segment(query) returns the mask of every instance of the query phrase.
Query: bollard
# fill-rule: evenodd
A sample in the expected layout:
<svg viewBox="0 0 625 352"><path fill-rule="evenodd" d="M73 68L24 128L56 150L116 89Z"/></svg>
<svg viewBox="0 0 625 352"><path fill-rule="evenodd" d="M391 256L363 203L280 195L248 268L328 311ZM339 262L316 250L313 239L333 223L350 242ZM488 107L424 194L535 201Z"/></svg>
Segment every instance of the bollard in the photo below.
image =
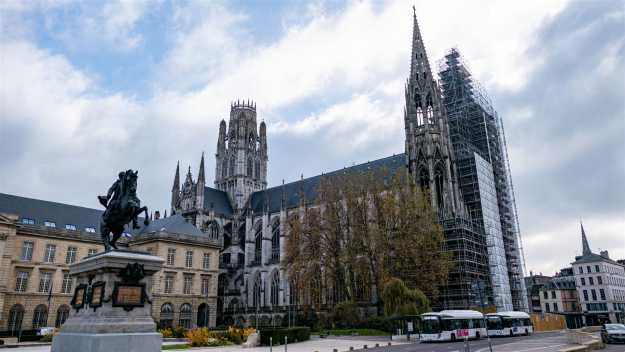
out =
<svg viewBox="0 0 625 352"><path fill-rule="evenodd" d="M375 346L376 348L380 347L378 342L377 344L376 342Z"/></svg>
<svg viewBox="0 0 625 352"><path fill-rule="evenodd" d="M363 345L363 349L367 349L368 348L367 345Z"/></svg>
<svg viewBox="0 0 625 352"><path fill-rule="evenodd" d="M350 351L353 351L354 349L351 345L349 348Z"/></svg>
<svg viewBox="0 0 625 352"><path fill-rule="evenodd" d="M272 352L272 337L270 337L270 352Z"/></svg>
<svg viewBox="0 0 625 352"><path fill-rule="evenodd" d="M388 346L391 346L392 345L391 342L388 342Z"/></svg>
<svg viewBox="0 0 625 352"><path fill-rule="evenodd" d="M285 342L284 351L287 352L288 350L287 351L288 341L288 336L285 336Z"/></svg>

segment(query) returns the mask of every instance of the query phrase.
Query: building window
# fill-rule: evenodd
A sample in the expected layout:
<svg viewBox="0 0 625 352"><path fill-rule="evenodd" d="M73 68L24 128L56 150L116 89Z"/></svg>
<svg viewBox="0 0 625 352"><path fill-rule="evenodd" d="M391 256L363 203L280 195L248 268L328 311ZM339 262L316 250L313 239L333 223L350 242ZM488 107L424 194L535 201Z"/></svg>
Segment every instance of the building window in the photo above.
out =
<svg viewBox="0 0 625 352"><path fill-rule="evenodd" d="M204 253L203 256L203 269L208 270L210 269L210 254L208 253Z"/></svg>
<svg viewBox="0 0 625 352"><path fill-rule="evenodd" d="M253 160L252 158L248 158L247 167L247 176L251 178L252 176L253 178Z"/></svg>
<svg viewBox="0 0 625 352"><path fill-rule="evenodd" d="M544 299L548 299L548 292L547 291L543 291L543 295Z"/></svg>
<svg viewBox="0 0 625 352"><path fill-rule="evenodd" d="M595 301L597 300L596 290L594 289L592 289L591 292L592 300Z"/></svg>
<svg viewBox="0 0 625 352"><path fill-rule="evenodd" d="M580 270L578 270L580 274L583 274L583 267L580 266L578 269Z"/></svg>
<svg viewBox="0 0 625 352"><path fill-rule="evenodd" d="M256 278L253 285L253 296L252 305L253 307L257 307L262 304L261 297L262 284L261 283L260 273Z"/></svg>
<svg viewBox="0 0 625 352"><path fill-rule="evenodd" d="M581 285L584 286L586 285L585 280L586 279L582 277L580 280L581 281Z"/></svg>
<svg viewBox="0 0 625 352"><path fill-rule="evenodd" d="M167 258L167 265L174 265L175 259L176 248L170 248L168 249Z"/></svg>
<svg viewBox="0 0 625 352"><path fill-rule="evenodd" d="M595 268L596 272L600 272L600 268L599 265L595 265Z"/></svg>
<svg viewBox="0 0 625 352"><path fill-rule="evenodd" d="M45 272L40 272L40 280L39 285L38 292L43 293L47 293L50 291L52 279L52 274L51 272L47 272L43 271Z"/></svg>
<svg viewBox="0 0 625 352"><path fill-rule="evenodd" d="M553 305L553 310L554 312L558 312L558 306L556 302L554 302Z"/></svg>
<svg viewBox="0 0 625 352"><path fill-rule="evenodd" d="M589 285L594 285L594 282L593 277L589 277L588 280L589 278Z"/></svg>
<svg viewBox="0 0 625 352"><path fill-rule="evenodd" d="M18 271L16 277L16 282L15 291L18 292L24 292L27 290L28 282L28 272L22 271Z"/></svg>
<svg viewBox="0 0 625 352"><path fill-rule="evenodd" d="M186 251L185 261L185 265L187 268L191 268L193 265L193 251Z"/></svg>
<svg viewBox="0 0 625 352"><path fill-rule="evenodd" d="M97 254L97 249L95 249L91 248L93 249L88 249L88 256L94 255Z"/></svg>
<svg viewBox="0 0 625 352"><path fill-rule="evenodd" d="M597 276L597 281L598 285L602 285L603 284L602 279L602 277L601 276Z"/></svg>
<svg viewBox="0 0 625 352"><path fill-rule="evenodd" d="M161 328L173 327L173 308L171 304L172 303L166 303L162 305L159 324Z"/></svg>
<svg viewBox="0 0 625 352"><path fill-rule="evenodd" d="M606 300L606 297L604 289L599 289L600 295L601 300Z"/></svg>
<svg viewBox="0 0 625 352"><path fill-rule="evenodd" d="M191 327L192 312L192 308L190 304L186 303L181 306L180 311L179 326L180 326L186 329L190 329Z"/></svg>
<svg viewBox="0 0 625 352"><path fill-rule="evenodd" d="M33 316L32 325L32 329L36 329L47 326L47 309L46 305L40 304L35 308Z"/></svg>
<svg viewBox="0 0 625 352"><path fill-rule="evenodd" d="M68 247L66 254L65 262L66 264L70 264L74 263L77 255L77 247Z"/></svg>
<svg viewBox="0 0 625 352"><path fill-rule="evenodd" d="M8 324L7 328L11 333L13 335L21 330L22 322L24 313L24 309L22 305L18 304L12 306L10 310Z"/></svg>
<svg viewBox="0 0 625 352"><path fill-rule="evenodd" d="M72 224L66 224L65 227L66 230L69 230L76 231L77 228L76 225Z"/></svg>
<svg viewBox="0 0 625 352"><path fill-rule="evenodd" d="M56 228L56 223L51 221L44 221L44 226L47 227Z"/></svg>
<svg viewBox="0 0 625 352"><path fill-rule="evenodd" d="M273 276L272 278L271 287L271 305L274 306L278 306L279 304L279 294L280 284L279 286L280 281L279 277L279 273L276 271Z"/></svg>
<svg viewBox="0 0 625 352"><path fill-rule="evenodd" d="M256 179L260 179L261 171L260 162L261 161L257 159L255 163L255 177Z"/></svg>
<svg viewBox="0 0 625 352"><path fill-rule="evenodd" d="M56 247L56 245L52 244L47 244L45 249L44 258L44 262L49 263L53 263L55 259Z"/></svg>
<svg viewBox="0 0 625 352"><path fill-rule="evenodd" d="M30 241L24 241L23 243L21 256L21 260L26 261L31 261L32 259L33 250L34 246L34 242Z"/></svg>
<svg viewBox="0 0 625 352"><path fill-rule="evenodd" d="M548 303L545 304L546 310L546 312L550 312L550 304Z"/></svg>
<svg viewBox="0 0 625 352"><path fill-rule="evenodd" d="M34 219L26 218L22 218L21 222L22 224L33 225L35 224L35 220Z"/></svg>
<svg viewBox="0 0 625 352"><path fill-rule="evenodd" d="M201 285L202 295L206 297L207 297L209 293L210 283L210 279L207 277L203 277L202 280L202 287Z"/></svg>
<svg viewBox="0 0 625 352"><path fill-rule="evenodd" d="M591 273L591 267L589 266L587 266L587 273Z"/></svg>
<svg viewBox="0 0 625 352"><path fill-rule="evenodd" d="M69 306L65 305L61 305L58 309L57 312L57 316L55 326L56 328L60 328L65 322L67 319L69 315L70 310Z"/></svg>
<svg viewBox="0 0 625 352"><path fill-rule="evenodd" d="M587 290L583 290L584 301L588 301L589 299Z"/></svg>
<svg viewBox="0 0 625 352"><path fill-rule="evenodd" d="M556 297L556 292L555 291L551 291L551 295L552 299L555 299Z"/></svg>
<svg viewBox="0 0 625 352"><path fill-rule="evenodd" d="M256 265L260 265L262 256L262 227L263 226L259 225L256 231L255 238L255 245L254 260L254 264Z"/></svg>
<svg viewBox="0 0 625 352"><path fill-rule="evenodd" d="M272 227L272 241L271 239L272 247L271 256L272 262L279 262L280 260L280 221L275 221Z"/></svg>
<svg viewBox="0 0 625 352"><path fill-rule="evenodd" d="M208 232L209 238L214 239L218 239L219 237L219 226L216 221L211 221L208 226Z"/></svg>
<svg viewBox="0 0 625 352"><path fill-rule="evenodd" d="M73 280L69 273L67 273L67 272L63 274L62 291L62 293L72 293L72 290Z"/></svg>
<svg viewBox="0 0 625 352"><path fill-rule="evenodd" d="M169 274L165 276L165 278L164 293L169 294L173 293L174 276L170 274Z"/></svg>
<svg viewBox="0 0 625 352"><path fill-rule="evenodd" d="M95 230L95 228L91 227L87 227L86 226L85 231L89 233L93 233L97 232Z"/></svg>
<svg viewBox="0 0 625 352"><path fill-rule="evenodd" d="M184 275L183 288L183 294L191 294L192 292L193 276L191 275L186 274Z"/></svg>

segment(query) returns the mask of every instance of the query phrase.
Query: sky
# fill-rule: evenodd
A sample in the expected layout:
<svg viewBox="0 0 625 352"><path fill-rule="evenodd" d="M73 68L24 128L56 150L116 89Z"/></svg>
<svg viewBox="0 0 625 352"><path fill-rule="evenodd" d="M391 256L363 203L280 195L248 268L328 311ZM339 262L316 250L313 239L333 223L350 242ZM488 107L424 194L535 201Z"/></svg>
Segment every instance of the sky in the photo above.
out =
<svg viewBox="0 0 625 352"><path fill-rule="evenodd" d="M274 1L266 0L126 1L2 0L0 6L0 192L97 208L96 195L104 193L122 169L139 169L139 198L152 209L168 209L176 162L196 176L202 151L206 153L207 181L212 183L219 120L228 117L231 100L250 99L256 102L259 120L267 122L269 158L269 186L404 152L403 108L405 83L409 73L413 1ZM581 254L580 220L583 224L594 252L607 249L615 260L625 256L625 1L585 1L538 0L518 2L414 1L416 12L432 68L436 73L439 61L452 46L460 50L474 77L484 86L504 123L527 270L551 275Z"/></svg>

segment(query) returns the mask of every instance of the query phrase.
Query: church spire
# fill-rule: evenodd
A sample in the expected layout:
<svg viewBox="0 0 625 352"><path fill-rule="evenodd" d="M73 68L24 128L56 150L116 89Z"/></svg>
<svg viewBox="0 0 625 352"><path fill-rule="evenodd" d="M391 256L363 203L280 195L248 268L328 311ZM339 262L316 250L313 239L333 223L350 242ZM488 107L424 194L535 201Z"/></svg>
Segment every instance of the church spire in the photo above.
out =
<svg viewBox="0 0 625 352"><path fill-rule="evenodd" d="M179 162L178 160L176 168L174 181L173 183L172 192L175 191L180 191L180 179L179 166Z"/></svg>
<svg viewBox="0 0 625 352"><path fill-rule="evenodd" d="M176 212L176 210L179 206L180 202L180 181L179 162L178 162L176 167L175 176L172 189L171 200L171 210L172 214Z"/></svg>
<svg viewBox="0 0 625 352"><path fill-rule="evenodd" d="M199 168L198 175L198 181L197 179L198 184L202 183L202 186L205 182L205 176L204 157L204 152L202 152L202 154Z"/></svg>
<svg viewBox="0 0 625 352"><path fill-rule="evenodd" d="M588 255L592 254L583 226L583 225L580 220L581 229L582 241L583 251L583 255Z"/></svg>
<svg viewBox="0 0 625 352"><path fill-rule="evenodd" d="M432 77L428 59L427 55L421 34L416 15L416 10L413 5L413 30L412 47L411 68L410 75L411 79L416 78L418 79L420 76L424 78L428 77L428 78Z"/></svg>

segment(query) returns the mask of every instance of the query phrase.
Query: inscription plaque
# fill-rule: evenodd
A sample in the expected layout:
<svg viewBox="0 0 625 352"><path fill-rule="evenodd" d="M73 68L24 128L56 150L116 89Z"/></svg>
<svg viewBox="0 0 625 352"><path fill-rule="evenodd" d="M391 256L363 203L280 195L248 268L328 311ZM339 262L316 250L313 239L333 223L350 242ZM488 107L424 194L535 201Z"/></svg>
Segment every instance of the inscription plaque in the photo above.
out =
<svg viewBox="0 0 625 352"><path fill-rule="evenodd" d="M95 309L96 308L102 306L104 299L105 286L105 282L101 281L94 283L91 287L91 295L89 303L89 306Z"/></svg>
<svg viewBox="0 0 625 352"><path fill-rule="evenodd" d="M74 309L78 310L82 308L85 304L86 296L87 285L85 284L79 284L75 289L74 295L70 304Z"/></svg>
<svg viewBox="0 0 625 352"><path fill-rule="evenodd" d="M140 284L115 282L114 290L113 295L113 307L122 307L126 310L131 310L135 307L143 307L145 302L146 293L145 292L145 284L141 283Z"/></svg>

